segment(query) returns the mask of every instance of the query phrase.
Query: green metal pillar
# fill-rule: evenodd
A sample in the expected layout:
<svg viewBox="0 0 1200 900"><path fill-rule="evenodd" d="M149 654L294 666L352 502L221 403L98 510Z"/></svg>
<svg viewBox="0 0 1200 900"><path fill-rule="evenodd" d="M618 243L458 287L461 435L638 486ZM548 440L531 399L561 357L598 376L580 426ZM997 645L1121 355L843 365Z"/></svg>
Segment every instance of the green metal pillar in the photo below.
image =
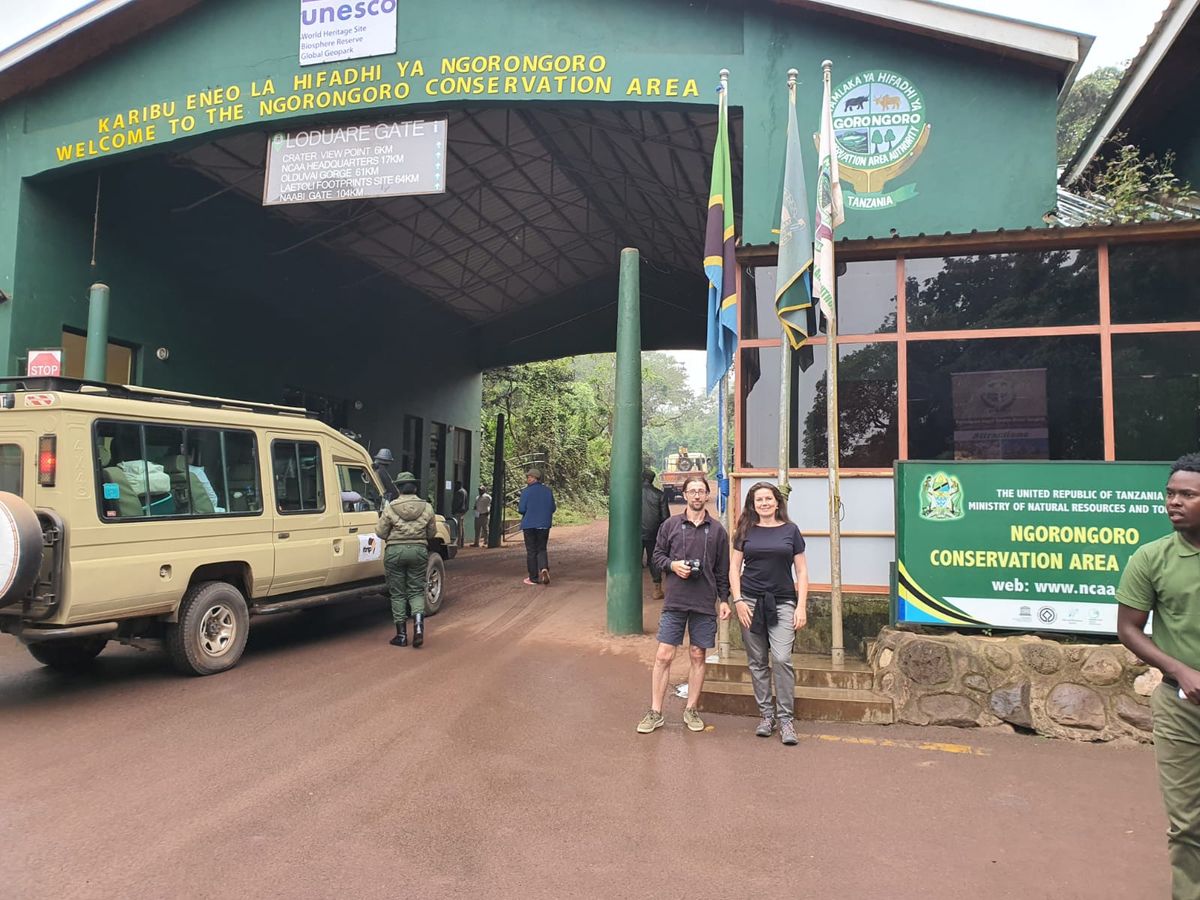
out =
<svg viewBox="0 0 1200 900"><path fill-rule="evenodd" d="M506 503L505 430L506 426L505 415L499 412L496 419L492 481L490 492L493 499L485 545L490 548L496 548L501 546L503 535L503 520Z"/></svg>
<svg viewBox="0 0 1200 900"><path fill-rule="evenodd" d="M107 372L107 353L110 292L108 286L102 283L94 283L90 288L87 332L84 369L84 380L102 382L106 380Z"/></svg>
<svg viewBox="0 0 1200 900"><path fill-rule="evenodd" d="M616 344L616 368L615 401L610 472L610 500L606 589L608 630L615 634L642 634L641 513L640 506L641 430L640 259L637 249L627 249L621 252Z"/></svg>

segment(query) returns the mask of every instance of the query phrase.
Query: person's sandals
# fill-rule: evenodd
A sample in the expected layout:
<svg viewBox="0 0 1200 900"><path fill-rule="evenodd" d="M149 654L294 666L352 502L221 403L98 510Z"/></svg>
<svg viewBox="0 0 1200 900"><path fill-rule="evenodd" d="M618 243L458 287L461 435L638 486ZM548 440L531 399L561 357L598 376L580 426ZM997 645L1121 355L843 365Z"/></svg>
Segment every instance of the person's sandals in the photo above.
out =
<svg viewBox="0 0 1200 900"><path fill-rule="evenodd" d="M765 716L760 719L755 731L756 736L765 738L771 736L775 729L775 719Z"/></svg>
<svg viewBox="0 0 1200 900"><path fill-rule="evenodd" d="M782 744L787 745L794 745L798 743L798 739L795 730L794 723L789 720L780 723L779 729L781 737Z"/></svg>
<svg viewBox="0 0 1200 900"><path fill-rule="evenodd" d="M697 710L686 706L683 712L683 722L688 729L694 732L704 731L705 725Z"/></svg>
<svg viewBox="0 0 1200 900"><path fill-rule="evenodd" d="M638 733L647 734L652 732L664 725L665 719L661 713L651 709L646 714L639 723L636 729Z"/></svg>

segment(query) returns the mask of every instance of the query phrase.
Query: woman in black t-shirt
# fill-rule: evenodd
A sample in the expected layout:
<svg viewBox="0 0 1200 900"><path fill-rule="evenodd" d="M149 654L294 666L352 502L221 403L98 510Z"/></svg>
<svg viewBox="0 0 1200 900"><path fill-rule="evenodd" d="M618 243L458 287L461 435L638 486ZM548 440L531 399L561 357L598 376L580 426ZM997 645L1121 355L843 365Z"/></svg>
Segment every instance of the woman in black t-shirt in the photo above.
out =
<svg viewBox="0 0 1200 900"><path fill-rule="evenodd" d="M769 737L778 725L783 744L797 744L793 721L795 675L791 660L796 631L807 623L808 572L804 554L805 542L797 526L788 519L783 496L775 485L759 481L749 489L735 530L730 565L730 585L761 718L754 733L761 737ZM774 683L774 705L772 701L772 679Z"/></svg>

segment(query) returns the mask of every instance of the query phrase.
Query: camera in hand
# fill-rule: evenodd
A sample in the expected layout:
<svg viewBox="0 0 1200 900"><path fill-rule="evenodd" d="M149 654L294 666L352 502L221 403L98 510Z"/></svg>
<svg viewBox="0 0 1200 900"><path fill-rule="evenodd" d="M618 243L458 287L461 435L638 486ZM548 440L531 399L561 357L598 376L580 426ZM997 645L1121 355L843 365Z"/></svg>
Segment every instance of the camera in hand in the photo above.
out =
<svg viewBox="0 0 1200 900"><path fill-rule="evenodd" d="M699 575L701 571L701 561L698 559L687 559L683 561L689 570L689 577L695 575Z"/></svg>

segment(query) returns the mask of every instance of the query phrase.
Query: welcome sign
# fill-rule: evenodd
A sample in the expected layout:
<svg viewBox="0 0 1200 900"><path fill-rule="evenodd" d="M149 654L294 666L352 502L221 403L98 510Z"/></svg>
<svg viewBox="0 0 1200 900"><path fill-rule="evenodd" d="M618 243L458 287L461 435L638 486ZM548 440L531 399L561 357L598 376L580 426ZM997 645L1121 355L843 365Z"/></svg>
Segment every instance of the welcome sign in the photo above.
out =
<svg viewBox="0 0 1200 900"><path fill-rule="evenodd" d="M1172 532L1163 504L1169 464L1105 462L905 462L896 463L896 568L895 621L963 627L1113 634L1116 628L1116 588L1129 557L1141 545Z"/></svg>
<svg viewBox="0 0 1200 900"><path fill-rule="evenodd" d="M299 64L303 66L392 54L396 53L397 37L397 0L300 0Z"/></svg>

